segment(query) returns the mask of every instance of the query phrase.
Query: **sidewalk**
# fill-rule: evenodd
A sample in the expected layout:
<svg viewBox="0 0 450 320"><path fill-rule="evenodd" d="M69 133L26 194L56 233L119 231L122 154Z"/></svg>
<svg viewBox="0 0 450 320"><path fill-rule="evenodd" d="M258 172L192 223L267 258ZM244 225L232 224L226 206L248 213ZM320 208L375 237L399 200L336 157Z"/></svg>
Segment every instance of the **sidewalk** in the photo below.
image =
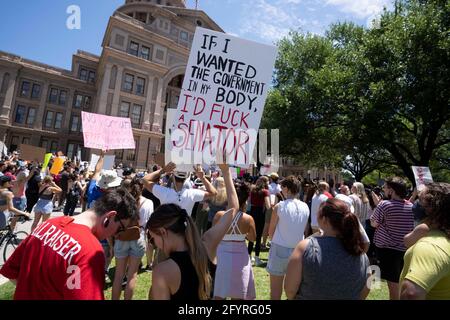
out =
<svg viewBox="0 0 450 320"><path fill-rule="evenodd" d="M16 227L16 231L25 231L30 234L31 227L34 219L34 214L32 214L32 216L33 220L22 223L18 223ZM51 218L59 217L63 215L62 211L55 211L51 214ZM0 286L8 282L10 280L0 275ZM1 267L4 263L3 258L3 246L0 251L0 265ZM77 214L81 213L81 209L79 206L75 211L76 215Z"/></svg>

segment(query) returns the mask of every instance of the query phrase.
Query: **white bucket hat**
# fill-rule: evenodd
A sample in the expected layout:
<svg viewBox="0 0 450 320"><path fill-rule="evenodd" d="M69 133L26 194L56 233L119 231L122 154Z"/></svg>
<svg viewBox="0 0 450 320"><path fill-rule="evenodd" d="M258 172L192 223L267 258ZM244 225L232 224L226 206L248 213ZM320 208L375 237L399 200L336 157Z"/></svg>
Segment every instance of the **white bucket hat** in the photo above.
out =
<svg viewBox="0 0 450 320"><path fill-rule="evenodd" d="M102 189L106 189L120 186L122 181L122 178L118 177L117 172L113 170L103 170L100 175L100 178L97 183L97 186L101 188Z"/></svg>

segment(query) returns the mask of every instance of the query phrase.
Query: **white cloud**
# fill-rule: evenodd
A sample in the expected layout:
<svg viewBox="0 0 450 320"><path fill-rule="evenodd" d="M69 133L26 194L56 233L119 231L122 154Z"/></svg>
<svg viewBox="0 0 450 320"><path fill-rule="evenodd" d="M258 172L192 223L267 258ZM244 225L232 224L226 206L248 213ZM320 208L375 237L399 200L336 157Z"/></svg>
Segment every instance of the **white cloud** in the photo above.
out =
<svg viewBox="0 0 450 320"><path fill-rule="evenodd" d="M257 0L250 4L248 2L245 6L244 22L241 30L243 34L253 34L268 42L276 42L288 34L291 29L298 29L304 25L304 21L296 14L295 10L292 10L293 5L300 4L301 0L279 0L274 4L269 3L267 0Z"/></svg>
<svg viewBox="0 0 450 320"><path fill-rule="evenodd" d="M384 7L389 7L393 4L391 0L327 0L326 5L333 5L339 7L340 11L356 16L357 18L364 19L370 17L376 16L382 12Z"/></svg>

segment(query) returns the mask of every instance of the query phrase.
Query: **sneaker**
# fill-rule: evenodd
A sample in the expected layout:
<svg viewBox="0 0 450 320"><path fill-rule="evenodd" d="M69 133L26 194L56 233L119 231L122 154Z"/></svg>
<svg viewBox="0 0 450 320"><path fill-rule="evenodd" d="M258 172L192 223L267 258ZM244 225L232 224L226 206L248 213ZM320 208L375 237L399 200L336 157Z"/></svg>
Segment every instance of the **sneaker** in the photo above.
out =
<svg viewBox="0 0 450 320"><path fill-rule="evenodd" d="M253 256L251 256L251 263L254 267L255 263L255 257Z"/></svg>
<svg viewBox="0 0 450 320"><path fill-rule="evenodd" d="M255 259L255 266L259 267L263 265L264 263L259 259L261 258L257 257Z"/></svg>
<svg viewBox="0 0 450 320"><path fill-rule="evenodd" d="M112 282L110 278L109 279L109 275L108 272L105 272L105 283L111 283Z"/></svg>

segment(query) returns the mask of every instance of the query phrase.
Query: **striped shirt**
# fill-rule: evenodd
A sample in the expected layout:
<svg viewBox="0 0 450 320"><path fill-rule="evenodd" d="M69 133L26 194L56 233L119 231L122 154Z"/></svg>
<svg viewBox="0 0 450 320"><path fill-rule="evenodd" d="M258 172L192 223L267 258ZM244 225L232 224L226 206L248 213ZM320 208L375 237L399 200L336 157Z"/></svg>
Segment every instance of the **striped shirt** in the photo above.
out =
<svg viewBox="0 0 450 320"><path fill-rule="evenodd" d="M371 218L374 221L379 225L376 229L374 237L374 242L377 247L382 248L387 248L402 251L406 251L406 248L404 244L404 236L413 230L414 226L414 219L412 209L413 204L408 201L389 200L387 201L382 201L376 208Z"/></svg>

